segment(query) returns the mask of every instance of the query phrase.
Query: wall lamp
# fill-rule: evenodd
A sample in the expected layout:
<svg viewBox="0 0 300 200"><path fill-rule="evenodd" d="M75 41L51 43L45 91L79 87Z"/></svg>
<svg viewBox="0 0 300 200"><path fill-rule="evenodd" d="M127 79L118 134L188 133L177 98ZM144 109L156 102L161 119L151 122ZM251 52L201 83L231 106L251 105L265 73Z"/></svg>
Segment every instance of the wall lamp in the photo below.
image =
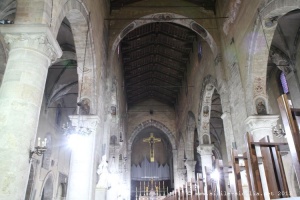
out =
<svg viewBox="0 0 300 200"><path fill-rule="evenodd" d="M43 155L47 149L46 144L47 146L47 138L44 139L44 142L43 140L41 145L41 139L39 136L38 140L38 144L35 148L34 146L34 150L30 150L29 156L29 160L30 162L33 156L33 154L35 154L39 156Z"/></svg>

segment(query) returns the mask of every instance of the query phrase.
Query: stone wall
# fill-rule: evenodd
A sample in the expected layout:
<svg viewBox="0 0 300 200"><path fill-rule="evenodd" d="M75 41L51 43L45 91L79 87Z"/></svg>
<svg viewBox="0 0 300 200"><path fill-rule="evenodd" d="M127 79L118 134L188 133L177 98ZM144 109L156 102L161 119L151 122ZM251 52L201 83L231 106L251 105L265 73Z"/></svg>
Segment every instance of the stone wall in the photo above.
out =
<svg viewBox="0 0 300 200"><path fill-rule="evenodd" d="M152 119L158 121L166 126L173 134L177 132L175 121L175 109L167 105L151 99L148 100L135 105L128 109L128 122L127 137L130 138L133 132L136 127L144 122ZM150 114L150 110L152 110L154 114Z"/></svg>
<svg viewBox="0 0 300 200"><path fill-rule="evenodd" d="M56 114L57 109L52 107L47 109L46 110L44 105L41 109L39 124L36 138L32 138L31 142L36 141L35 146L37 145L38 138L42 139L47 138L48 145L47 146L47 150L43 156L36 156L35 154L32 163L35 172L34 177L34 183L33 188L31 192L31 198L36 200L41 199L43 193L44 185L47 180L52 182L53 188L53 197L58 198L62 196L56 196L57 194L58 189L61 184L67 184L70 165L71 150L68 144L67 138L64 133L61 127L62 124L58 125L56 122L57 112ZM66 112L63 108L61 115L61 122L65 122L68 121L68 117L71 113ZM48 180L50 173L52 178ZM46 186L45 190L51 189Z"/></svg>

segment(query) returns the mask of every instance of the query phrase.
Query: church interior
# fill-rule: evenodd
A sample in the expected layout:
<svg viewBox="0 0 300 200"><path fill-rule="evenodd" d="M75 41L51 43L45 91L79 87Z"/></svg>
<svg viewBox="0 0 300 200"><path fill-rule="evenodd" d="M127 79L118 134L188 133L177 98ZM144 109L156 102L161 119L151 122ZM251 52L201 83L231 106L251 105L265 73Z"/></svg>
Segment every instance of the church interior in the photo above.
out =
<svg viewBox="0 0 300 200"><path fill-rule="evenodd" d="M231 200L296 199L300 193L300 0L79 0L0 0L0 200L186 200Z"/></svg>

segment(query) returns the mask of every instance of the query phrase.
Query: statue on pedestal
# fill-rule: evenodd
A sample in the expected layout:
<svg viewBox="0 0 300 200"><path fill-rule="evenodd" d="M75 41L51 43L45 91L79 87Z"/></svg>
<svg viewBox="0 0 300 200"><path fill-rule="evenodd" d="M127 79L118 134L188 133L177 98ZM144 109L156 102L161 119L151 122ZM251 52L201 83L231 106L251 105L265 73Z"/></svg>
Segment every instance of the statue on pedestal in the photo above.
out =
<svg viewBox="0 0 300 200"><path fill-rule="evenodd" d="M106 155L103 155L102 158L101 162L98 167L97 173L99 176L99 180L96 187L99 188L106 188L106 189L110 187L109 178L109 173L110 175L108 168L108 162L106 160Z"/></svg>

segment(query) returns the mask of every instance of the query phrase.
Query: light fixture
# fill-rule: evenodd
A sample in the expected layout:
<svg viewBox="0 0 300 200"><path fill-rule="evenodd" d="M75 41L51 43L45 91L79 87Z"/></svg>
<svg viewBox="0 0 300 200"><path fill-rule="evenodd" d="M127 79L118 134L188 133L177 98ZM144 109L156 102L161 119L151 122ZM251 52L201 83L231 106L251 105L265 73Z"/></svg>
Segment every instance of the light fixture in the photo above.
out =
<svg viewBox="0 0 300 200"><path fill-rule="evenodd" d="M273 130L273 134L277 137L280 138L285 136L286 134L284 130L280 124L279 124L277 129L277 126L274 126Z"/></svg>
<svg viewBox="0 0 300 200"><path fill-rule="evenodd" d="M33 148L36 150L31 151L33 150L30 150L29 157L29 162L30 162L33 156L33 154L35 154L39 156L43 155L47 149L46 144L47 146L47 138L46 138L42 141L42 145L41 143L41 139L42 138L38 137L38 143L36 147Z"/></svg>

